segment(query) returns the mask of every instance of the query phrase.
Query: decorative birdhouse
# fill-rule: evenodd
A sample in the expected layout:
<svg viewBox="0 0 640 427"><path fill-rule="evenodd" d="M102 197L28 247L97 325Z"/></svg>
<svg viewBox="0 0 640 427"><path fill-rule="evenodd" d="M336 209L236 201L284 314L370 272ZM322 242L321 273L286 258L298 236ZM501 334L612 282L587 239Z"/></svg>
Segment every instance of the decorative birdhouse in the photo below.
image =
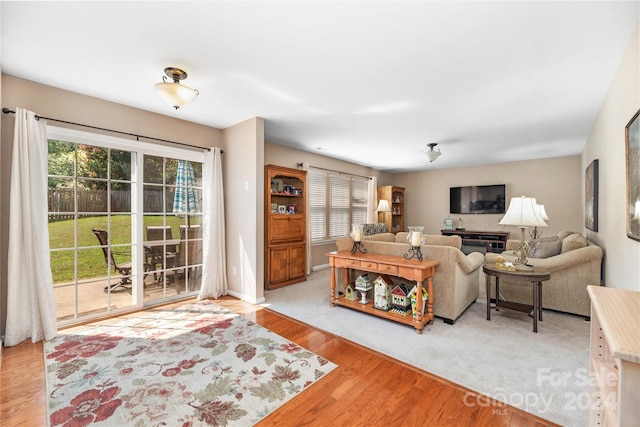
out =
<svg viewBox="0 0 640 427"><path fill-rule="evenodd" d="M384 275L380 275L375 279L373 283L374 289L374 300L373 307L384 311L388 311L391 307L391 291L393 286L393 282L388 276Z"/></svg>
<svg viewBox="0 0 640 427"><path fill-rule="evenodd" d="M417 317L416 297L417 291L417 286L414 286L409 293L413 317ZM422 287L422 306L421 310L423 316L424 314L427 300L429 299L429 295L424 287Z"/></svg>
<svg viewBox="0 0 640 427"><path fill-rule="evenodd" d="M344 295L345 295L345 299L352 300L357 300L358 298L357 292L354 289L353 285L350 283L345 286Z"/></svg>
<svg viewBox="0 0 640 427"><path fill-rule="evenodd" d="M367 304L367 292L373 288L371 280L367 274L363 274L356 279L355 284L355 289L361 293L361 297L360 304Z"/></svg>
<svg viewBox="0 0 640 427"><path fill-rule="evenodd" d="M410 310L411 304L407 289L403 284L398 284L392 289L391 294L391 311L402 314L406 314Z"/></svg>
<svg viewBox="0 0 640 427"><path fill-rule="evenodd" d="M355 289L359 291L365 291L365 292L371 289L372 289L372 284L371 280L367 274L363 274L365 275L358 276L355 281Z"/></svg>

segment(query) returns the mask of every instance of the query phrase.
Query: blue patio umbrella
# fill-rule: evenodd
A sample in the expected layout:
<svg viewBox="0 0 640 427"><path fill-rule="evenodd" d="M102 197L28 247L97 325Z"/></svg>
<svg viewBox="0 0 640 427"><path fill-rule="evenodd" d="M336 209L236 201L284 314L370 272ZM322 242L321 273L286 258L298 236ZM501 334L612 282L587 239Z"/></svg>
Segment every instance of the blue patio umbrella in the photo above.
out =
<svg viewBox="0 0 640 427"><path fill-rule="evenodd" d="M179 160L177 169L176 186L174 197L173 213L177 215L186 215L188 224L190 225L189 213L194 213L199 211L198 198L196 188L196 183L193 166L190 161L183 160Z"/></svg>

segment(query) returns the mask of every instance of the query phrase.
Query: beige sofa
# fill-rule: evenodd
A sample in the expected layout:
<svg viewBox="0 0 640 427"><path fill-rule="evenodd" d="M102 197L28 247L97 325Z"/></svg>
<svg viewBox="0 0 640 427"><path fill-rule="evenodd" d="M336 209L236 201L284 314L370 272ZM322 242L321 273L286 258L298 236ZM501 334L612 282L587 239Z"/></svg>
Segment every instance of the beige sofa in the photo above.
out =
<svg viewBox="0 0 640 427"><path fill-rule="evenodd" d="M529 264L549 270L552 278L542 284L543 293L542 302L543 308L590 317L590 301L587 291L587 285L601 286L601 267L603 255L602 249L577 232L563 231L557 234L560 247L560 254L553 255L559 247L551 250L551 256L540 258L528 257ZM506 300L526 304L532 304L532 290L529 282L500 279L500 295ZM533 250L543 257L547 249L558 243L552 243L552 237L533 242L537 245ZM487 253L486 258L486 264L495 263L496 257L502 254ZM512 251L508 250L502 253L506 261L514 261L515 257ZM512 248L516 240L508 240L507 249ZM481 272L481 286L485 286L485 275ZM495 294L495 286L492 280L491 292L492 298Z"/></svg>
<svg viewBox="0 0 640 427"><path fill-rule="evenodd" d="M426 235L425 245L420 246L424 259L431 259L440 261L435 273L433 281L433 292L434 312L435 316L443 318L446 323L452 324L479 296L479 272L484 262L484 255L478 252L467 255L460 251L462 242L459 236ZM368 252L389 255L402 256L408 252L410 245L407 241L407 233L401 232L396 235L389 233L376 234L364 237L362 243ZM343 238L336 241L338 250L351 250L353 243L352 238ZM341 279L336 283L342 283Z"/></svg>

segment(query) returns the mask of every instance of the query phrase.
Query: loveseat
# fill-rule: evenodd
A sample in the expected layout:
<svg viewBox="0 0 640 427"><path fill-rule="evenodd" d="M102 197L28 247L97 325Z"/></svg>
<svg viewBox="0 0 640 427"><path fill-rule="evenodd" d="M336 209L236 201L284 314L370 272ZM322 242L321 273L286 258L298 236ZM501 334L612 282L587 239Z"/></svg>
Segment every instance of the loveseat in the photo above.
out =
<svg viewBox="0 0 640 427"><path fill-rule="evenodd" d="M551 274L550 280L542 283L542 308L580 315L589 318L590 314L590 299L587 293L587 286L591 285L596 286L601 286L601 267L603 255L602 249L579 233L570 231L562 231L556 236L530 241L531 249L531 254L528 259L530 265L549 270ZM525 281L517 281L502 278L500 282L500 295L506 300L526 304L532 304L532 292L530 283ZM509 239L506 246L507 250L501 254L490 253L486 254L486 264L496 263L497 256L501 255L507 261L514 262L515 256L510 248L518 241ZM485 286L485 274L481 272L481 286ZM495 286L492 280L491 290L493 298L495 294Z"/></svg>
<svg viewBox="0 0 640 427"><path fill-rule="evenodd" d="M447 323L451 324L479 297L479 272L484 262L484 255L476 252L466 255L460 250L462 243L460 236L425 235L425 244L420 247L424 259L433 259L441 262L436 268L433 280L433 304L435 316L442 318ZM368 252L402 257L411 247L407 240L408 233L400 232L395 235L391 233L381 233L363 237L362 244ZM352 238L343 238L336 241L338 250L351 250L353 243ZM342 283L339 279L336 283Z"/></svg>

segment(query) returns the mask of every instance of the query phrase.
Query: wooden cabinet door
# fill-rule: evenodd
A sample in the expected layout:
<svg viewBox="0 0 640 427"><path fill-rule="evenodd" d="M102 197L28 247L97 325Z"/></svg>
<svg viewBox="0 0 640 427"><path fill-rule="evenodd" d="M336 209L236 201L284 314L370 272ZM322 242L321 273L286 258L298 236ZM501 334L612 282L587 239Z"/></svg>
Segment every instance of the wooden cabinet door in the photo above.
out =
<svg viewBox="0 0 640 427"><path fill-rule="evenodd" d="M304 244L297 245L291 245L289 248L289 255L290 261L289 266L290 268L289 273L289 277L291 279L303 276L306 274L306 249Z"/></svg>
<svg viewBox="0 0 640 427"><path fill-rule="evenodd" d="M271 243L304 241L305 222L304 216L300 215L272 215L269 220L269 240Z"/></svg>
<svg viewBox="0 0 640 427"><path fill-rule="evenodd" d="M280 246L269 248L269 258L270 264L269 283L273 284L284 281L289 279L289 246Z"/></svg>

